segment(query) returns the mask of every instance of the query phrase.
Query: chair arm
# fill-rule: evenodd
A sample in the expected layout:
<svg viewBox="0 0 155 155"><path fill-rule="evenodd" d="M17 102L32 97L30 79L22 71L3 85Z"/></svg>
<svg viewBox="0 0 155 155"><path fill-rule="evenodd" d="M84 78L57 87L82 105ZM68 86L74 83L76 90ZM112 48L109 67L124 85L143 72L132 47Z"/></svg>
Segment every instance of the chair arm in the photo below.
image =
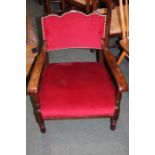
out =
<svg viewBox="0 0 155 155"><path fill-rule="evenodd" d="M102 2L110 9L114 9L115 5L116 4L112 1L114 0L101 0L101 2Z"/></svg>
<svg viewBox="0 0 155 155"><path fill-rule="evenodd" d="M34 67L32 71L32 72L28 85L27 91L29 94L33 93L37 93L40 79L42 71L44 67L46 60L47 53L42 49L42 50L38 56L37 57L35 61Z"/></svg>
<svg viewBox="0 0 155 155"><path fill-rule="evenodd" d="M104 57L107 64L109 68L112 73L113 77L114 78L120 92L123 92L128 91L128 85L124 76L119 67L116 63L115 59L108 48L103 48Z"/></svg>

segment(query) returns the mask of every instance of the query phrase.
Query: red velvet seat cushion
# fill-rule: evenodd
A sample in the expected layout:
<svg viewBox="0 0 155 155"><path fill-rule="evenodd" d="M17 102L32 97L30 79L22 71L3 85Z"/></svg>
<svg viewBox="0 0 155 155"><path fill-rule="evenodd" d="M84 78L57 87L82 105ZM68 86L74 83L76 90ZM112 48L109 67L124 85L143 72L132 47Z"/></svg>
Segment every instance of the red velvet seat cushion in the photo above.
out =
<svg viewBox="0 0 155 155"><path fill-rule="evenodd" d="M40 87L39 88L39 95L41 112L44 119L61 118L86 117L109 116L113 116L115 107L114 105L115 95L115 90L113 84L105 67L103 64L99 64L95 62L76 62L74 63L59 63L49 64L46 68L43 74Z"/></svg>

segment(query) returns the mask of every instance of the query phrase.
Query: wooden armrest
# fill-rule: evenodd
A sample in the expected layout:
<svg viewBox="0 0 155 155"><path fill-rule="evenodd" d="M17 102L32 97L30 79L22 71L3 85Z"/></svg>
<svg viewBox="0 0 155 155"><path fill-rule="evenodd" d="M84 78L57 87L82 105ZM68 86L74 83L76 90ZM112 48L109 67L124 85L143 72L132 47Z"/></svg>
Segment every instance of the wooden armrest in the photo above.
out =
<svg viewBox="0 0 155 155"><path fill-rule="evenodd" d="M44 48L43 48L38 56L37 56L34 67L32 71L32 72L28 85L27 91L29 94L33 93L37 93L38 89L38 87L40 79L41 74L46 61L45 62L46 58L46 54L47 54L44 50Z"/></svg>
<svg viewBox="0 0 155 155"><path fill-rule="evenodd" d="M114 0L101 0L101 2L102 2L110 9L114 9L115 5L113 1Z"/></svg>
<svg viewBox="0 0 155 155"><path fill-rule="evenodd" d="M124 76L119 67L116 63L115 59L108 48L103 48L103 51L106 62L110 70L111 71L114 78L118 87L119 91L122 92L128 91L128 85Z"/></svg>

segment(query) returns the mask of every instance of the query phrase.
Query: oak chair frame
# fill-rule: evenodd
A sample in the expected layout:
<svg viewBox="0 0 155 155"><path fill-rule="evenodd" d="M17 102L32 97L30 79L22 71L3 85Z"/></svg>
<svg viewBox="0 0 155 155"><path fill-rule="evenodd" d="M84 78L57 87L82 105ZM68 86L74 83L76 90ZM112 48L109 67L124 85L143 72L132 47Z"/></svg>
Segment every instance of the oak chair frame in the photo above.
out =
<svg viewBox="0 0 155 155"><path fill-rule="evenodd" d="M122 93L128 90L128 85L125 79L123 74L120 69L116 63L115 59L108 48L109 36L110 27L111 15L111 9L113 9L109 7L108 9L106 21L106 26L105 37L102 41L102 50L97 50L99 54L99 63L105 63L108 68L114 83L116 89L115 108L114 116L113 117L109 117L111 118L110 125L111 130L113 130L116 128L116 124L119 116L120 108L120 102L122 97ZM38 86L39 88L41 78L40 78L43 71L45 67L48 63L47 57L48 57L46 50L46 42L44 41L40 52L36 59L35 63L30 80L28 86L27 91L28 93L31 97L33 101L32 103L33 107L34 114L37 122L40 128L41 133L45 133L46 131L44 120L41 113L40 108L38 93Z"/></svg>

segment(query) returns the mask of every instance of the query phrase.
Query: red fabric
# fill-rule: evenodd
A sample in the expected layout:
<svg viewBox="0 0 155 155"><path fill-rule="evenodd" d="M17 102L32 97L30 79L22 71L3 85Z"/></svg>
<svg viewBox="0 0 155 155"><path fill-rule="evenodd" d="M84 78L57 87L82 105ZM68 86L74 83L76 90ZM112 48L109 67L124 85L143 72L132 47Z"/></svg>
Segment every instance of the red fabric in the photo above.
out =
<svg viewBox="0 0 155 155"><path fill-rule="evenodd" d="M43 39L46 40L47 44L47 51L54 50L69 48L88 48L101 49L101 40L104 34L104 28L105 30L104 24L105 20L105 16L97 14L98 13L93 13L89 15L86 15L80 12L70 12L68 13L67 13L62 16L52 15L44 17L42 19Z"/></svg>
<svg viewBox="0 0 155 155"><path fill-rule="evenodd" d="M77 62L73 63L59 63L49 64L46 68L43 74L39 91L38 96L39 94L41 112L44 119L60 118L85 117L108 116L113 116L115 107L114 105L115 95L115 90L112 82L103 64L99 64L95 62Z"/></svg>

